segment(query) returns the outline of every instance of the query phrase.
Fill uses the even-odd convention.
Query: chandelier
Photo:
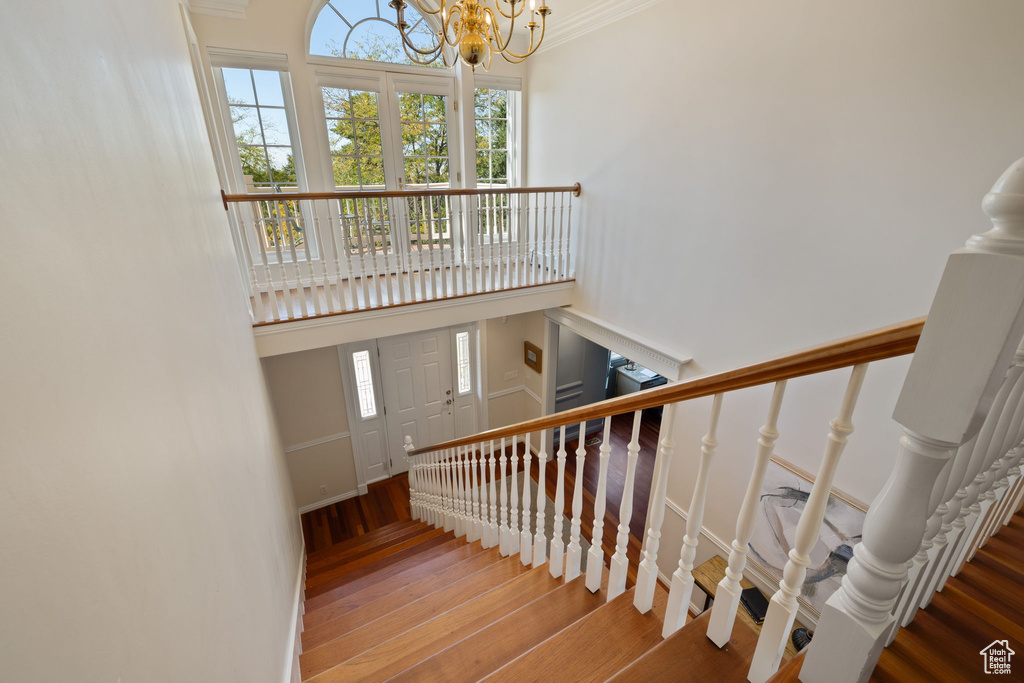
[[[415,46],[409,36],[409,27],[404,15],[407,4],[404,0],[391,0],[388,5],[397,11],[397,24],[407,56],[418,64],[430,64],[439,58],[450,68],[459,58],[474,69],[479,65],[489,69],[493,52],[499,53],[507,62],[520,63],[537,50],[544,39],[547,16],[551,14],[551,9],[543,4],[537,9],[535,0],[529,0],[529,22],[525,24],[531,34],[528,50],[520,54],[510,50],[510,44],[517,21],[526,11],[527,0],[441,0],[439,9],[426,8],[420,0],[414,0],[420,12],[425,15],[440,16],[440,29],[435,32],[438,43],[425,49]],[[507,34],[503,36],[498,17],[508,21]],[[540,14],[540,23],[535,17]],[[540,28],[539,38],[536,32]]]

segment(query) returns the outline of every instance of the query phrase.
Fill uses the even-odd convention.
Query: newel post
[[[919,550],[931,511],[928,506],[937,479],[954,451],[979,432],[1024,333],[1024,158],[1008,169],[985,198],[982,206],[993,222],[993,230],[969,239],[967,247],[954,252],[949,258],[894,413],[903,430],[893,472],[868,512],[863,529],[863,542],[857,545],[840,589],[827,602],[800,674],[801,682],[867,682],[877,662],[893,620],[892,609],[907,574],[907,563]]]
[[[411,436],[407,435],[404,438],[403,448],[406,454],[406,459],[409,466],[409,472],[408,477],[410,492],[410,509],[412,518],[418,520],[422,519],[421,512],[421,502],[416,492],[421,488],[418,484],[417,479],[419,472],[414,457],[409,454],[414,448]]]

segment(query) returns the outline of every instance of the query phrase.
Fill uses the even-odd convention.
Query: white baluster
[[[667,493],[667,479],[674,451],[674,442],[672,437],[675,409],[675,404],[667,404],[663,409],[659,439],[659,447],[652,478],[651,497],[648,507],[648,517],[642,550],[642,559],[638,569],[637,582],[634,594],[634,606],[642,613],[648,612],[652,607],[658,577],[657,556],[659,548]]]
[[[547,559],[546,518],[546,494],[545,483],[547,455],[544,446],[544,434],[540,433],[540,450],[538,456],[538,483],[537,506],[532,565],[536,567],[545,563]]]
[[[444,517],[444,528],[446,532],[455,530],[454,502],[454,483],[452,476],[451,449],[447,449],[441,452],[440,468],[442,481],[442,497]]]
[[[519,511],[518,510],[519,503],[518,480],[518,457],[516,439],[516,435],[511,438],[511,489],[510,502],[509,549],[510,554],[519,553],[520,549],[520,532],[518,522]]]
[[[566,243],[566,277],[570,278],[574,277],[574,269],[571,262],[571,234],[572,216],[573,196],[569,195],[569,202],[567,222]]]
[[[581,571],[582,549],[580,542],[582,515],[583,491],[583,479],[586,451],[585,447],[586,421],[579,424],[578,441],[576,452],[574,494],[572,506],[572,517],[570,527],[570,540],[567,552],[565,572],[565,582],[571,581],[580,575]]]
[[[500,462],[500,517],[499,540],[499,551],[502,556],[508,556],[511,554],[509,537],[510,533],[508,507],[508,485],[506,476],[507,454],[505,442],[503,437],[500,442],[501,447]]]
[[[488,509],[486,496],[487,492],[485,482],[486,477],[483,467],[483,444],[477,444],[473,449],[473,461],[474,495],[474,523],[477,529],[476,535],[481,541],[483,547],[489,547],[487,540],[487,513]]]
[[[489,441],[489,449],[487,459],[487,469],[489,473],[489,489],[490,511],[490,519],[488,527],[489,531],[489,547],[493,547],[499,544],[498,509],[496,491],[496,465],[494,455],[494,441]]]
[[[701,530],[709,480],[711,463],[717,447],[716,431],[720,415],[723,395],[718,393],[713,399],[708,431],[702,440],[701,456],[690,508],[687,515],[686,533],[684,537],[677,569],[673,573],[662,636],[667,637],[685,625],[693,586],[692,572]]]
[[[599,452],[599,475],[597,491],[595,497],[595,508],[591,546],[588,555],[586,577],[586,586],[592,593],[598,591],[602,581],[604,565],[604,556],[602,544],[604,527],[607,491],[607,477],[611,446],[610,441],[611,415],[604,419],[604,430],[602,443]],[[581,441],[585,440],[586,431],[584,426],[580,436]]]
[[[556,492],[553,511],[554,523],[552,538],[550,544],[550,556],[549,567],[552,577],[557,578],[562,575],[564,567],[564,543],[563,539],[564,521],[564,496],[565,492],[564,477],[566,456],[565,441],[565,425],[560,428],[558,451],[556,455],[557,467]]]
[[[777,425],[786,386],[786,381],[779,381],[774,388],[765,424],[760,428],[757,451],[753,469],[736,523],[736,536],[732,543],[727,567],[724,578],[719,582],[706,635],[719,647],[723,647],[730,641],[742,590],[741,583],[747,558],[748,546],[755,524],[755,520],[766,471],[778,436]]]
[[[468,522],[467,539],[472,541],[481,539],[481,528],[479,522],[479,502],[476,475],[475,454],[473,446],[468,446],[466,453],[466,480],[470,488],[467,491],[466,499]]]
[[[817,540],[831,490],[832,482],[842,452],[853,429],[851,418],[868,365],[858,365],[852,371],[839,414],[831,423],[828,443],[817,478],[813,485],[797,526],[794,540],[778,591],[772,596],[748,673],[750,683],[763,683],[776,673],[790,635],[798,608],[797,598],[800,594],[804,583],[811,548]]]
[[[625,482],[619,508],[619,523],[616,544],[616,550],[611,560],[608,589],[608,602],[625,591],[628,568],[627,549],[632,512],[635,472],[640,448],[639,443],[639,434],[642,416],[642,410],[636,410],[634,414],[634,419],[631,439],[627,447],[627,465]]]
[[[532,536],[530,531],[531,515],[531,481],[530,474],[531,454],[530,433],[526,433],[525,438],[525,448],[523,464],[524,477],[523,481],[522,516],[522,527],[520,543],[520,555],[523,565],[529,565],[532,560]]]

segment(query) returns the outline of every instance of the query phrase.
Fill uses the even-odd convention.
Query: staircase
[[[632,607],[632,588],[608,603],[605,588],[591,594],[584,586],[582,576],[567,583],[552,577],[548,565],[533,568],[523,565],[518,554],[503,558],[496,548],[484,549],[479,542],[469,542],[425,523],[400,521],[309,555],[301,668],[303,680],[322,682],[365,680],[543,680],[555,665],[566,680],[606,680],[658,649],[667,593],[659,587],[652,612],[641,614]],[[616,631],[615,647],[609,647],[607,633]],[[576,655],[567,660],[566,647]]]
[[[487,549],[422,522],[403,520],[308,555],[302,662],[302,679],[319,683],[330,681],[660,681],[681,680],[723,683],[744,681],[757,641],[753,631],[737,622],[730,645],[719,649],[706,638],[708,611],[666,639],[660,637],[668,593],[658,586],[653,610],[642,615],[633,608],[633,588],[607,603],[605,587],[593,594],[583,586],[583,576],[567,583],[551,577],[548,566],[524,567],[518,554],[503,558],[496,548]],[[994,640],[1008,638],[1013,643],[1024,643],[1024,512],[1020,511],[931,602],[883,653],[871,679],[882,683],[914,680],[961,681],[983,676],[979,651]],[[802,655],[783,667],[771,682],[796,682],[803,659]]]
[[[870,680],[881,683],[898,683],[914,680],[957,683],[968,680],[987,680],[980,651],[995,640],[1009,639],[1013,647],[1024,642],[1024,512],[1018,511],[1006,526],[983,547],[958,575],[949,580],[942,592],[937,593],[927,608],[918,612],[912,624],[899,632],[892,644],[882,654]],[[804,657],[798,655],[772,679],[772,683],[796,683]],[[1017,672],[1024,668],[1011,658],[1011,664]]]
[[[801,678],[808,683],[982,679],[982,650],[1000,640],[1002,652],[1024,646],[1024,551],[1024,518],[1020,513],[1024,482],[1024,158],[999,180],[983,204],[995,227],[950,256],[928,318],[907,321],[755,363],[418,449],[407,435],[408,502],[403,519],[309,554],[301,671],[303,680],[550,680],[567,681],[698,680],[766,682]],[[853,428],[852,418],[870,363],[914,353],[893,417],[902,429],[890,477],[868,512],[840,588],[825,603],[811,646],[792,663],[783,662],[814,550],[826,520],[833,479]],[[824,452],[796,523],[785,530],[788,559],[757,635],[736,619],[743,576],[788,381],[844,368],[850,375],[829,428]],[[732,471],[728,484],[745,490],[725,573],[709,614],[688,621],[695,571],[724,395],[768,384],[774,387],[749,471]],[[675,568],[668,593],[658,584],[660,544],[675,442],[676,405],[711,398],[707,430],[688,466],[697,465],[678,562],[661,562]],[[664,408],[641,546],[630,539],[643,410]],[[597,454],[566,448],[566,429],[600,418],[604,426]],[[624,477],[617,508],[621,518],[606,531],[611,455],[618,448]],[[632,414],[631,438],[624,445],[611,438],[614,417]],[[553,492],[552,505],[528,485],[536,471],[537,492]],[[557,450],[549,454],[551,432],[558,433]]]

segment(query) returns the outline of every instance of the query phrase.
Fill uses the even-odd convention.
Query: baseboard
[[[313,503],[303,507],[298,510],[299,514],[303,514],[320,508],[358,496],[359,495],[363,495],[358,489],[343,493],[339,495]]]
[[[301,675],[299,657],[301,653],[301,633],[303,629],[302,616],[304,609],[304,586],[306,570],[306,549],[304,538],[300,551],[299,569],[295,585],[293,619],[290,630],[288,656],[286,660],[284,674],[282,679],[283,683],[301,683]]]

